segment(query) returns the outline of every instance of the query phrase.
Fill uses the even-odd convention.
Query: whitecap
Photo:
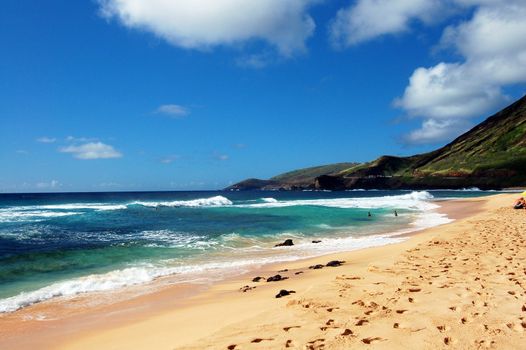
[[[150,202],[138,201],[130,203],[130,205],[139,205],[147,207],[211,207],[228,206],[233,204],[228,198],[221,196],[214,196],[216,197],[194,199],[192,200],[167,201],[163,202]]]
[[[414,191],[410,193],[401,195],[374,197],[350,198],[315,199],[303,200],[290,200],[251,204],[243,204],[237,205],[237,207],[256,208],[275,208],[295,206],[320,206],[336,208],[356,208],[373,209],[386,208],[416,210],[429,210],[438,208],[438,205],[428,202],[434,198],[432,194],[426,191]]]

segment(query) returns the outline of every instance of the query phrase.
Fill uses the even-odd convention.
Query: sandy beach
[[[453,223],[418,232],[402,243],[270,266],[213,286],[203,292],[184,286],[172,287],[133,299],[68,314],[68,307],[51,303],[42,303],[1,318],[0,349],[44,348],[81,349],[343,349],[363,347],[390,349],[480,348],[521,349],[526,343],[526,245],[526,211],[510,209],[514,195],[497,195],[492,197],[444,202],[441,210],[457,221]],[[41,321],[26,317],[58,308],[64,317]],[[278,282],[252,281],[257,275],[266,278],[277,274],[287,278]],[[308,268],[316,264],[325,265],[332,260],[345,261],[340,267]],[[290,291],[291,295],[275,298],[280,290]]]

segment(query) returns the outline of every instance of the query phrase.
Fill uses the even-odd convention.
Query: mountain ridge
[[[249,189],[280,190],[320,189],[339,190],[363,188],[389,189],[456,188],[475,187],[491,189],[522,186],[526,185],[526,95],[507,107],[493,115],[444,146],[430,152],[404,157],[385,155],[370,162],[360,163],[339,163],[296,170],[275,176],[268,180],[252,179],[245,180],[226,188],[230,190],[245,190]]]

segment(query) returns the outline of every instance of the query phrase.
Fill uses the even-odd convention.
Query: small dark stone
[[[305,272],[301,271],[297,271],[299,272],[295,272],[295,275],[303,274]]]
[[[291,290],[290,291],[284,290],[280,290],[280,292],[274,297],[279,298],[286,296],[287,296],[293,293],[297,293],[295,291]]]
[[[263,277],[258,276],[254,278],[253,277],[252,282],[259,282],[265,278]]]
[[[326,264],[326,266],[331,267],[336,267],[341,266],[344,262],[345,264],[345,261],[341,261],[335,260],[333,261],[331,261]]]
[[[281,273],[283,272],[287,272],[290,270],[286,269],[284,269],[282,270],[277,271]]]
[[[280,281],[288,279],[288,277],[284,277],[278,274],[277,275],[269,277],[268,279],[267,277],[267,282],[273,282]]]
[[[286,246],[293,246],[294,244],[292,239],[287,239],[282,243],[276,244],[275,247]]]
[[[314,240],[311,242],[317,244],[315,243],[320,243],[323,241],[319,240]]]
[[[308,268],[310,269],[321,269],[325,266],[324,265],[318,264],[314,265],[313,265]]]
[[[257,288],[254,286],[255,287],[251,287],[247,285],[242,287],[239,290],[244,293],[251,290]]]

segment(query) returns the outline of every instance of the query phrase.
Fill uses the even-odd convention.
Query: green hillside
[[[345,170],[353,167],[359,163],[336,163],[327,165],[305,168],[292,171],[281,174],[271,178],[270,180],[285,183],[293,184],[310,183],[314,182],[315,178],[324,175],[335,175]]]
[[[491,117],[445,146],[435,151],[424,154],[408,157],[401,157],[383,156],[372,162],[363,164],[343,171],[338,175],[349,177],[358,176],[417,176],[421,177],[430,176],[452,176],[456,177],[480,175],[484,176],[498,173],[514,176],[525,170],[526,160],[526,96],[515,103]]]
[[[245,183],[250,185],[250,189],[291,189],[312,188],[337,190],[356,188],[457,188],[474,186],[484,188],[498,188],[526,186],[526,96],[525,96],[443,147],[431,152],[407,157],[383,156],[373,161],[365,163],[340,163],[297,170],[276,176],[268,180],[251,179],[232,186],[233,189],[248,189]]]

